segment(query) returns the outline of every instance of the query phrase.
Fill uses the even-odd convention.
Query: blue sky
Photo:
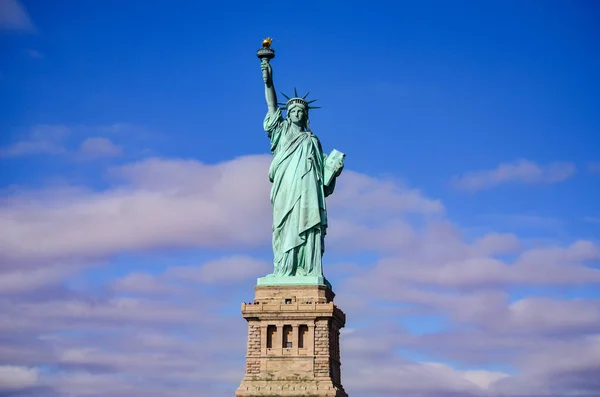
[[[231,395],[243,377],[246,326],[238,314],[240,302],[252,300],[254,280],[269,271],[271,256],[267,169],[270,157],[262,121],[266,109],[257,51],[263,37],[272,36],[277,57],[272,61],[277,92],[309,91],[322,108],[310,112],[311,125],[327,152],[335,148],[348,154],[337,192],[330,198],[330,225],[324,266],[349,321],[342,342],[344,384],[351,395],[566,396],[582,390],[593,396],[600,387],[587,373],[600,366],[600,269],[600,96],[599,6],[592,1],[279,2],[65,1],[61,2],[0,0],[0,162],[2,245],[0,276],[0,363],[0,395],[94,396],[120,396],[132,389],[141,395]],[[147,359],[150,354],[174,359],[167,365]],[[552,363],[567,353],[576,357],[560,366]],[[235,342],[222,346],[223,334]],[[120,353],[126,345],[129,362]]]

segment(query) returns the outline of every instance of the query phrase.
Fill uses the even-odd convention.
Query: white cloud
[[[343,383],[347,392],[352,395],[369,396],[394,396],[398,395],[417,396],[463,396],[482,397],[488,395],[487,389],[495,382],[509,375],[498,371],[476,370],[457,370],[444,363],[432,361],[412,361],[401,357],[396,353],[397,349],[405,349],[413,344],[415,337],[402,331],[389,315],[387,317],[375,324],[346,332],[341,335],[341,348],[343,360]]]
[[[550,332],[558,334],[562,334],[566,331],[581,330],[594,330],[600,333],[600,301],[588,300],[581,299],[568,301],[538,297],[528,297],[512,303],[509,308],[510,312],[510,326],[522,331],[527,330],[535,332]]]
[[[566,339],[556,340],[552,343],[539,343],[530,348],[530,352],[522,357],[519,364],[521,370],[520,374],[501,380],[492,385],[492,396],[544,397],[581,396],[595,397],[600,389],[600,379],[596,376],[600,368],[600,334],[594,335],[573,340]]]
[[[548,247],[534,248],[523,253],[519,258],[517,262],[523,266],[542,265],[548,266],[590,261],[600,259],[600,247],[594,242],[586,240],[578,240],[566,247]]]
[[[46,264],[46,266],[40,268],[26,269],[22,268],[13,270],[9,268],[8,271],[0,271],[0,296],[4,295],[27,292],[31,292],[46,286],[54,284],[58,284],[67,276],[75,272],[73,267],[60,264]]]
[[[474,241],[472,249],[476,253],[485,256],[498,254],[513,253],[517,252],[522,248],[522,244],[517,236],[513,234],[506,234],[490,233]]]
[[[374,178],[367,175],[354,172],[348,170],[343,173],[340,183],[331,199],[331,207],[340,212],[346,211],[356,215],[362,215],[362,219],[373,219],[374,217],[385,218],[398,213],[413,213],[425,215],[439,215],[444,213],[444,207],[441,201],[436,199],[431,199],[423,195],[419,190],[407,188],[398,180]]]
[[[16,157],[30,155],[56,155],[67,153],[64,143],[65,138],[70,135],[71,131],[69,127],[62,125],[36,125],[29,131],[27,139],[18,141],[6,147],[0,149],[0,157]]]
[[[114,281],[112,286],[114,290],[124,292],[138,294],[162,294],[175,292],[178,288],[178,286],[166,284],[156,276],[143,273],[133,273]]]
[[[43,154],[52,155],[62,154],[66,153],[66,149],[62,146],[54,142],[40,141],[21,141],[4,148],[0,148],[0,157],[16,157],[28,155],[39,155]]]
[[[112,169],[111,175],[124,183],[100,192],[83,191],[61,194],[61,190],[47,189],[33,192],[15,193],[0,210],[2,256],[24,260],[107,255],[124,251],[174,246],[183,247],[248,247],[269,246],[271,215],[267,174],[270,156],[248,156],[210,166],[193,160],[168,160],[153,158]],[[443,208],[439,202],[427,198],[415,191],[390,185],[379,190],[369,188],[377,186],[377,180],[355,173],[351,173],[339,186],[340,197],[336,203],[344,210],[350,210],[354,217],[367,217],[374,209],[368,205],[369,197],[374,200],[380,213],[387,211],[397,217],[405,212],[438,213]],[[357,225],[353,239],[366,233]],[[362,185],[363,189],[355,190],[356,185]],[[349,191],[356,190],[352,196]]]
[[[527,184],[549,184],[562,182],[574,175],[576,168],[574,164],[565,162],[558,162],[545,165],[540,165],[534,162],[527,160],[519,160],[512,163],[505,163],[498,165],[495,169],[470,172],[463,175],[454,177],[451,182],[454,187],[460,190],[471,191],[477,191],[492,188],[502,184],[517,182]]]
[[[38,370],[34,368],[6,365],[0,365],[0,391],[21,389],[35,385],[38,380]]]
[[[476,370],[469,370],[465,371],[462,371],[462,376],[466,379],[477,385],[483,389],[488,389],[490,385],[496,382],[501,379],[507,378],[509,375],[505,373],[501,372],[494,371]]]
[[[0,0],[0,29],[13,30],[29,32],[35,31],[35,28],[26,10],[18,0]]]
[[[445,364],[432,362],[416,363],[390,363],[389,361],[384,363],[370,362],[358,370],[354,369],[352,376],[345,381],[346,387],[359,392],[365,396],[384,392],[389,395],[434,396],[458,395],[467,396],[483,396],[485,390],[492,381],[508,376],[507,374],[481,371],[476,375],[471,372],[458,371]]]
[[[0,156],[5,158],[38,155],[66,155],[68,159],[81,160],[89,160],[101,158],[121,156],[124,151],[122,147],[114,143],[109,137],[117,136],[119,141],[134,142],[156,138],[155,134],[150,133],[143,127],[125,123],[116,123],[108,125],[82,125],[42,124],[33,126],[28,130],[15,134],[12,144],[0,148]],[[43,55],[34,50],[26,50],[27,54],[35,59]]]
[[[59,396],[79,396],[84,397],[88,396],[93,397],[100,395],[114,397],[140,396],[155,397],[164,397],[168,396],[179,397],[190,397],[189,392],[182,392],[174,387],[170,388],[153,386],[149,379],[144,379],[150,384],[144,384],[134,378],[124,377],[123,374],[115,374],[91,373],[87,371],[80,371],[78,372],[71,372],[49,380],[47,384],[59,393]]]
[[[271,214],[267,173],[270,156],[248,156],[213,165],[187,160],[153,158],[111,169],[112,186],[100,192],[77,188],[7,191],[0,209],[0,259],[4,268],[0,273],[0,288],[6,297],[0,297],[0,360],[19,368],[34,368],[42,363],[52,369],[23,387],[45,387],[59,395],[156,396],[231,395],[243,377],[246,327],[239,315],[239,302],[253,299],[253,279],[272,270],[270,262],[222,252],[201,264],[170,263],[164,270],[149,269],[126,273],[119,264],[105,264],[107,280],[83,273],[80,278],[91,280],[84,288],[72,289],[72,272],[87,265],[85,260],[63,268],[76,258],[105,256],[125,251],[147,251],[162,247],[203,247],[242,250],[269,247]],[[588,240],[531,247],[515,234],[494,232],[468,239],[461,229],[443,217],[443,204],[394,180],[374,178],[346,170],[330,202],[331,225],[327,248],[353,254],[378,253],[377,258],[361,263],[326,264],[326,273],[331,269],[339,281],[335,284],[336,302],[347,314],[350,331],[342,333],[342,381],[350,395],[376,397],[408,396],[431,397],[569,396],[575,389],[594,396],[598,353],[599,304],[593,299],[540,298],[530,293],[514,302],[505,287],[530,286],[592,286],[600,281],[599,271],[588,265],[600,259],[600,246]],[[441,326],[433,332],[409,331],[409,316],[439,316]],[[63,289],[47,294],[39,291],[64,281]],[[498,363],[511,370],[489,370]],[[411,351],[422,356],[418,359],[409,359]],[[414,225],[407,216],[420,219]]]
[[[402,291],[398,285],[426,285],[462,290],[495,288],[524,285],[566,286],[571,285],[600,284],[600,270],[587,265],[600,259],[600,247],[589,241],[577,241],[566,247],[552,246],[544,248],[525,249],[512,261],[497,259],[491,255],[507,252],[515,253],[521,243],[514,237],[494,235],[485,236],[470,245],[460,241],[453,241],[453,237],[444,240],[439,233],[426,232],[416,237],[417,242],[406,251],[400,250],[387,257],[381,259],[368,269],[357,273],[356,282],[361,285],[370,285],[375,293],[389,293],[388,297],[397,295],[399,299],[416,299],[405,295],[411,288]],[[418,293],[418,297],[428,296]]]
[[[103,327],[126,326],[135,326],[140,327],[165,324],[173,324],[184,325],[207,320],[211,317],[206,314],[206,318],[198,317],[203,311],[194,307],[182,305],[175,305],[139,298],[116,297],[109,299],[92,299],[80,300],[73,297],[58,299],[42,302],[29,302],[25,300],[10,306],[3,302],[0,306],[6,316],[12,317],[12,321],[0,322],[0,329],[16,331],[31,329],[42,326],[46,332],[61,330],[67,330],[75,327],[81,330],[99,329]]]
[[[123,151],[121,147],[115,144],[107,138],[101,137],[86,138],[80,145],[78,157],[85,160],[106,157],[113,157],[122,155]]]
[[[224,257],[208,261],[200,265],[184,265],[170,266],[162,273],[155,275],[140,273],[132,273],[113,281],[112,288],[116,291],[129,293],[154,295],[161,294],[175,294],[177,290],[185,289],[190,284],[217,284],[225,286],[249,280],[269,273],[272,269],[272,264],[268,262],[241,255]]]
[[[346,252],[366,251],[377,252],[393,252],[407,249],[416,243],[416,236],[412,226],[406,221],[395,217],[368,225],[363,222],[348,219],[338,215],[336,211],[331,211],[330,225],[327,232],[326,251],[331,250],[335,252],[345,251]],[[353,214],[361,214],[358,211]]]
[[[176,278],[187,281],[211,284],[219,284],[224,285],[233,282],[239,281],[266,274],[271,270],[272,265],[266,261],[258,260],[244,256],[234,256],[210,261],[200,266],[182,266],[172,267],[166,272],[166,276]]]
[[[127,179],[129,184],[102,192],[86,192],[70,195],[58,195],[55,201],[49,203],[48,198],[52,193],[44,190],[25,194],[0,209],[2,255],[13,258],[34,259],[58,257],[101,256],[123,251],[172,246],[191,247],[254,246],[268,242],[270,230],[269,182],[266,177],[268,157],[254,156],[210,166],[193,161],[171,161],[152,159],[114,170],[114,174]]]

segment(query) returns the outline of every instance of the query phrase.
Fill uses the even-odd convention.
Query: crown
[[[294,88],[294,97],[291,98],[285,94],[281,93],[287,100],[287,103],[277,103],[281,106],[281,110],[289,110],[292,106],[297,104],[302,106],[306,109],[315,109],[320,107],[309,106],[309,105],[319,99],[310,100],[306,100],[310,92],[309,92],[302,97],[298,95],[296,88]]]

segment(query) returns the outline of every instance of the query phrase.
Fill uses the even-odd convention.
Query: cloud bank
[[[511,183],[534,184],[550,184],[562,182],[574,175],[576,168],[574,164],[566,162],[558,162],[545,165],[540,165],[534,162],[527,160],[519,160],[514,162],[500,164],[496,168],[489,170],[473,171],[453,178],[451,182],[452,186],[459,190],[474,192],[495,187],[504,184]]]
[[[231,396],[243,376],[247,326],[239,314],[239,303],[252,299],[255,279],[270,271],[270,210],[267,174],[270,156],[245,156],[212,165],[186,159],[152,157],[106,168],[107,186],[101,189],[78,185],[32,189],[15,188],[3,192],[0,221],[0,396]],[[595,296],[577,296],[571,292],[600,285],[600,246],[587,239],[532,244],[515,233],[486,232],[472,237],[450,219],[442,202],[396,180],[376,178],[346,169],[329,204],[331,228],[327,242],[325,273],[334,283],[337,304],[348,314],[348,324],[342,335],[342,379],[350,395],[376,397],[406,396],[547,397],[596,395],[600,387],[596,376],[600,366],[600,302]],[[159,265],[144,262],[158,251],[167,259]],[[119,258],[143,254],[140,264],[134,266]],[[180,259],[179,252],[203,253]]]

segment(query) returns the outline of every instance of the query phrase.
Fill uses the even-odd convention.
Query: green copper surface
[[[309,127],[309,102],[305,97],[299,97],[295,89],[295,98],[288,98],[286,118],[278,106],[277,97],[273,82],[273,72],[268,58],[261,58],[261,65],[268,111],[264,121],[264,128],[270,141],[270,148],[273,158],[269,171],[269,178],[272,183],[270,198],[273,210],[272,242],[274,257],[274,269],[272,274],[258,279],[258,285],[325,285],[332,288],[323,275],[322,260],[327,224],[327,211],[325,198],[334,192],[336,181],[344,166],[344,154],[335,150],[328,156],[324,154],[319,140]]]

